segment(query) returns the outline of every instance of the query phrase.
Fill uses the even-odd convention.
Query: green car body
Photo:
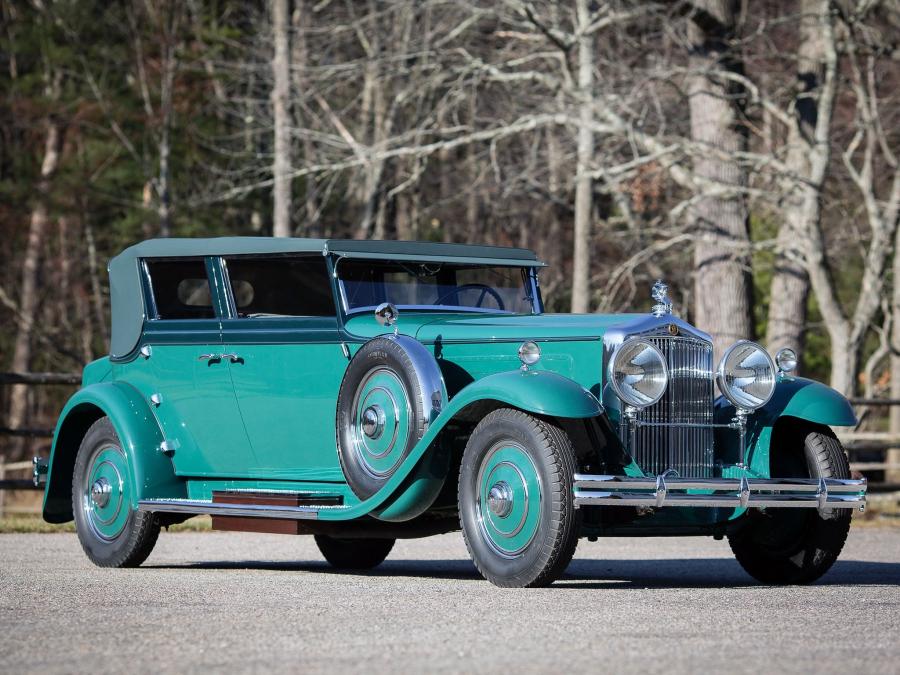
[[[520,249],[403,242],[367,242],[294,239],[232,238],[148,241],[128,249],[111,261],[112,342],[110,355],[84,367],[82,388],[68,401],[59,418],[48,463],[43,518],[55,523],[72,520],[80,501],[71,494],[77,454],[88,431],[100,418],[109,418],[126,459],[103,470],[127,474],[117,497],[132,511],[155,512],[163,523],[214,510],[215,494],[303,494],[313,506],[305,506],[324,533],[392,531],[392,536],[415,536],[454,529],[458,475],[464,445],[474,426],[490,412],[505,407],[551,422],[569,433],[577,452],[574,481],[602,470],[605,479],[656,478],[631,451],[622,418],[631,414],[611,389],[607,370],[616,345],[634,335],[676,334],[705,349],[710,337],[669,314],[577,315],[543,313],[537,281],[541,264],[532,252]],[[394,340],[439,379],[419,439],[403,454],[385,456],[390,469],[371,492],[363,493],[349,483],[340,454],[338,396],[355,355],[376,339]],[[530,294],[531,312],[456,311],[443,306],[403,309],[395,325],[384,325],[373,312],[350,309],[340,277],[342,265],[395,264],[400,261],[429,270],[448,265],[520,269]],[[823,384],[781,373],[766,404],[741,416],[724,396],[708,402],[715,439],[704,475],[712,479],[769,479],[785,423],[799,421],[823,427],[853,425],[857,421],[848,400]],[[333,316],[239,316],[236,286],[230,285],[226,262],[244,256],[255,260],[301,258],[308,264],[323,265],[334,301]],[[596,486],[585,496],[578,536],[613,534],[722,534],[748,511],[747,502],[712,508],[631,509],[633,518],[606,518],[590,499],[604,499]],[[157,318],[148,261],[202,261],[207,276],[211,317]],[[383,383],[364,394],[394,400],[406,395],[391,378],[382,374]],[[540,360],[524,367],[518,352],[524,341],[539,346]],[[412,422],[396,414],[387,431],[403,436]],[[659,498],[659,480],[636,495]],[[858,484],[852,494],[862,503],[865,487]],[[695,486],[684,493],[712,494]],[[711,392],[713,373],[705,371]],[[194,504],[194,512],[175,507]]]

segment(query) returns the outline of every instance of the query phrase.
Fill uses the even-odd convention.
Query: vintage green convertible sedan
[[[150,240],[131,247],[110,261],[112,332],[110,356],[85,366],[82,386],[60,414],[49,461],[36,460],[35,480],[46,481],[43,517],[54,524],[74,519],[83,549],[96,565],[137,566],[150,554],[161,528],[206,513],[217,529],[314,535],[323,556],[338,568],[370,568],[383,562],[397,538],[425,536],[460,529],[476,567],[493,584],[513,587],[547,585],[564,573],[580,538],[613,535],[704,535],[727,539],[744,570],[765,584],[815,581],[835,562],[849,530],[851,509],[864,507],[866,483],[851,477],[845,453],[829,427],[856,423],[849,401],[822,384],[791,376],[797,357],[785,349],[774,359],[756,343],[739,341],[714,365],[710,337],[672,315],[664,284],[656,283],[652,313],[620,315],[544,314],[539,284],[540,262],[530,250],[439,243],[251,238]]]

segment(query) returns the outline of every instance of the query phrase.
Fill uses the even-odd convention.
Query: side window
[[[241,257],[225,258],[238,317],[299,316],[334,317],[335,309],[325,259],[320,256],[288,257],[258,258]]]
[[[147,261],[151,287],[158,319],[196,319],[215,318],[210,289],[205,263],[201,260],[165,260]]]

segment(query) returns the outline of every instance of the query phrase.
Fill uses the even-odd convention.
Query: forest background
[[[149,237],[247,235],[409,239],[529,246],[551,265],[541,276],[547,311],[612,312],[649,310],[652,281],[667,279],[676,313],[714,335],[717,354],[738,338],[755,338],[773,350],[789,345],[801,355],[801,373],[828,382],[843,393],[900,398],[900,105],[900,0],[562,0],[558,2],[507,0],[0,0],[0,370],[79,372],[83,364],[109,351],[107,260],[126,246]],[[0,427],[52,427],[66,391],[15,386],[0,388]],[[900,432],[900,408],[890,426]]]

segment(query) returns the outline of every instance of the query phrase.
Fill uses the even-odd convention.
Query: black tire
[[[154,514],[134,511],[129,503],[133,482],[120,441],[109,419],[103,416],[89,428],[80,445],[74,467],[72,489],[72,504],[77,534],[82,547],[90,560],[99,567],[135,567],[144,562],[151,552],[158,538],[160,526]],[[91,496],[91,472],[97,471],[98,466],[108,464],[121,478],[119,484],[112,487],[110,511],[115,508],[112,530],[99,523],[97,507]],[[104,452],[115,458],[122,457],[111,461],[97,461]]]
[[[466,545],[476,567],[483,577],[500,587],[535,587],[549,585],[563,573],[570,562],[577,546],[581,513],[574,508],[572,482],[575,471],[575,453],[570,439],[563,430],[549,422],[515,409],[501,408],[487,415],[475,428],[466,446],[460,471],[458,499],[461,526]],[[507,495],[496,507],[484,503],[483,495],[492,493],[496,487],[499,495]],[[532,514],[530,488],[536,484],[539,491],[539,504]],[[513,485],[500,478],[504,472],[513,479]],[[522,485],[515,484],[520,476]]]
[[[340,462],[349,486],[361,500],[373,495],[382,487],[424,434],[430,419],[430,410],[426,410],[422,394],[422,385],[408,352],[398,341],[388,338],[375,338],[361,347],[348,366],[340,387],[337,404],[336,425],[337,443]],[[392,425],[394,417],[400,421],[394,425],[398,435],[389,437],[388,428],[376,439],[369,439],[363,435],[359,400],[369,395],[372,378],[382,376],[397,383],[396,393],[405,397],[405,403],[397,401],[394,415],[387,411],[385,425]],[[388,445],[385,463],[367,451],[370,441],[380,453]]]
[[[762,583],[776,585],[812,583],[827,572],[841,552],[850,528],[851,514],[849,509],[829,509],[820,513],[817,509],[769,509],[764,512],[752,511],[728,537],[734,555],[746,572]],[[850,478],[849,464],[844,449],[830,429],[805,425],[793,432],[780,435],[784,442],[773,449],[772,475],[778,477]]]
[[[392,549],[395,543],[395,539],[375,539],[335,538],[324,535],[315,535],[315,541],[324,558],[336,569],[347,570],[365,570],[375,568],[384,561]]]

